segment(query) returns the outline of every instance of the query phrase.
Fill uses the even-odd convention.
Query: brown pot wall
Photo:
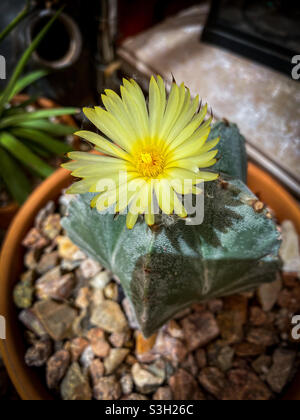
[[[68,171],[60,169],[36,189],[18,213],[8,232],[3,248],[0,260],[0,314],[6,318],[7,328],[7,339],[0,342],[0,349],[9,374],[18,392],[23,400],[48,400],[54,399],[46,388],[44,381],[35,370],[26,366],[24,360],[25,346],[23,340],[23,332],[21,324],[17,321],[17,310],[14,305],[12,297],[13,288],[23,269],[23,260],[24,250],[21,244],[23,239],[33,223],[37,212],[50,200],[57,199],[62,189],[66,188],[72,181]],[[263,171],[249,163],[249,186],[255,193],[259,193],[261,199],[267,203],[276,213],[280,221],[287,219],[292,220],[296,226],[300,235],[300,208],[292,197],[275,181]],[[286,395],[286,399],[300,400],[300,372]]]

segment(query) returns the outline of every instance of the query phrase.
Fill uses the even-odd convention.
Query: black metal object
[[[208,20],[202,35],[202,40],[222,47],[241,55],[261,63],[290,76],[294,65],[291,58],[300,53],[300,4],[299,0],[212,0],[212,5]]]
[[[50,98],[63,105],[74,105],[81,106],[99,103],[99,93],[96,88],[99,75],[99,64],[105,55],[100,50],[102,40],[109,40],[106,36],[109,29],[106,25],[104,11],[104,3],[111,3],[111,0],[32,0],[32,10],[28,16],[10,35],[0,46],[0,55],[6,56],[7,64],[7,77],[9,78],[22,53],[37,33],[51,16],[51,10],[57,10],[59,6],[66,5],[63,14],[49,32],[32,57],[27,67],[27,72],[36,68],[45,68],[50,69],[51,75],[35,84],[29,91],[33,94],[41,94]],[[0,0],[0,31],[4,29],[21,10],[25,4],[25,0]],[[1,80],[1,87],[5,84]],[[106,60],[103,64],[107,64]]]

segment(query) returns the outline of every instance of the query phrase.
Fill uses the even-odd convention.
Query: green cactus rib
[[[131,232],[126,229],[125,216],[120,216],[114,221],[114,214],[100,213],[90,207],[91,194],[84,195],[72,201],[69,210],[69,216],[63,220],[63,225],[72,241],[88,254],[118,276],[126,293],[133,305],[142,331],[146,337],[150,336],[162,325],[179,311],[193,303],[253,289],[263,283],[273,281],[280,266],[278,255],[280,244],[279,234],[273,221],[266,217],[266,211],[257,214],[250,204],[255,197],[241,181],[226,178],[226,188],[221,181],[212,182],[206,187],[205,198],[205,214],[204,223],[199,226],[187,226],[184,221],[176,221],[174,226],[167,228],[162,226],[158,232],[154,232],[147,227],[144,222],[139,223]]]
[[[217,147],[219,151],[217,158],[219,160],[215,166],[214,164],[213,170],[224,173],[241,180],[246,184],[247,182],[247,156],[244,137],[240,133],[238,128],[235,124],[229,123],[219,122],[214,125],[210,134],[209,139],[220,137],[220,141]]]
[[[278,254],[280,246],[280,235],[274,221],[267,217],[267,209],[257,213],[252,206],[255,196],[244,183],[247,176],[247,159],[244,139],[234,124],[217,123],[211,132],[211,139],[220,136],[218,170],[222,173],[219,180],[205,184],[204,221],[200,226],[188,226],[185,221],[172,218],[162,218],[158,229],[152,230],[141,220],[132,231],[126,230],[126,216],[120,215],[116,218],[108,212],[98,213],[96,209],[91,209],[90,204],[93,194],[85,194],[74,199],[69,206],[69,214],[61,223],[72,241],[91,257],[113,272],[120,280],[126,294],[132,303],[141,329],[145,337],[149,337],[161,326],[181,310],[194,303],[254,289],[263,283],[272,282],[281,266]]]

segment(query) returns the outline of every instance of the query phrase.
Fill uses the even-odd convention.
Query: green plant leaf
[[[37,156],[26,146],[20,141],[8,132],[2,132],[0,135],[0,145],[8,151],[17,159],[23,164],[34,171],[38,175],[45,178],[53,173],[53,168],[47,164]]]
[[[0,98],[0,116],[2,115],[5,105],[9,100],[17,82],[31,56],[33,52],[38,46],[52,25],[60,14],[63,9],[62,7],[45,26],[36,37],[31,44],[26,50],[23,54],[16,67],[13,74]]]
[[[60,108],[58,109],[52,109],[42,110],[31,112],[24,112],[23,114],[19,114],[15,116],[11,116],[0,120],[0,129],[9,127],[16,126],[24,122],[39,120],[44,118],[48,118],[66,115],[72,115],[78,113],[78,108]]]
[[[36,120],[32,121],[25,122],[18,124],[18,126],[26,128],[31,128],[40,130],[57,137],[60,137],[74,134],[77,129],[77,127],[69,126],[64,124],[54,123],[53,123],[48,120]]]
[[[2,178],[7,189],[10,193],[16,202],[17,201],[21,205],[26,200],[31,191],[31,186],[26,175],[19,165],[10,154],[6,152],[3,148],[0,148],[0,174]]]
[[[53,154],[37,144],[32,142],[29,140],[24,139],[23,144],[24,144],[29,148],[36,154],[45,159],[49,159]]]
[[[26,4],[25,7],[7,27],[1,32],[0,37],[0,44],[12,30],[26,17],[29,11],[30,7],[30,0],[26,0]]]
[[[25,101],[17,105],[10,107],[12,108],[5,109],[4,113],[3,114],[3,118],[14,115],[23,113],[23,115],[25,111],[24,109],[28,106],[36,102],[38,98],[38,96],[34,96],[36,97],[32,97]]]
[[[32,129],[22,128],[16,128],[9,131],[14,135],[19,138],[23,138],[31,141],[37,144],[43,148],[55,154],[63,155],[71,151],[73,149],[68,145],[59,140],[54,139],[48,135],[40,131]]]
[[[38,80],[48,75],[48,71],[44,70],[38,70],[33,72],[32,72],[18,80],[18,82],[16,83],[8,100],[9,101],[16,95],[23,91],[24,89],[32,84]]]

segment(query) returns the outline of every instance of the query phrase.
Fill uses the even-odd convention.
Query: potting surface
[[[99,399],[212,400],[267,400],[280,398],[300,366],[299,345],[291,339],[291,316],[300,311],[300,282],[297,275],[284,273],[272,284],[263,286],[257,291],[195,305],[181,313],[159,331],[155,345],[152,349],[144,349],[148,344],[139,333],[134,314],[117,279],[96,262],[86,257],[64,234],[59,221],[66,210],[66,196],[61,196],[59,209],[51,202],[37,216],[35,225],[24,240],[24,245],[27,249],[25,257],[25,270],[15,290],[14,297],[16,305],[20,308],[19,318],[26,328],[24,336],[28,344],[28,350],[24,356],[26,363],[34,369],[41,369],[45,384],[57,398],[68,400],[85,399]],[[284,246],[289,248],[289,241],[294,239],[295,231],[290,223],[284,226]],[[284,268],[291,269],[291,262],[287,254]]]

